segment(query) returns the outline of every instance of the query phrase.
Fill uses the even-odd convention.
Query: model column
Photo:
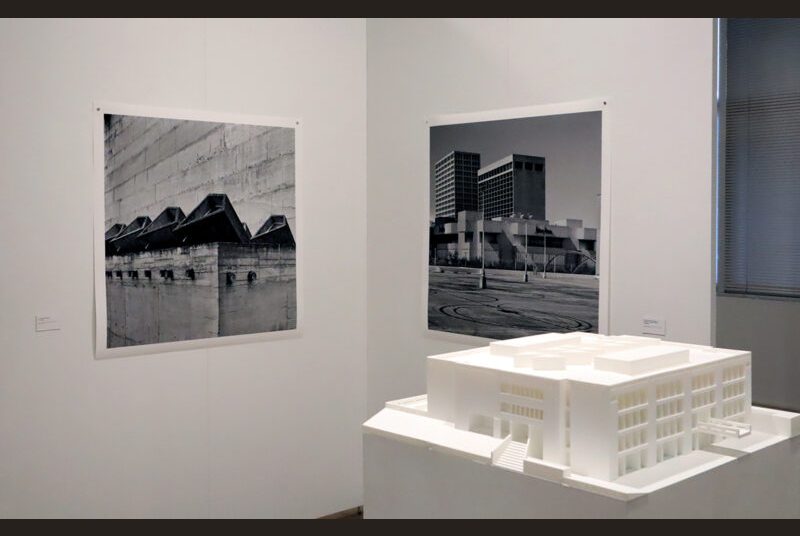
[[[653,382],[648,385],[646,392],[647,398],[647,450],[647,466],[651,466],[657,463],[658,438],[657,433],[657,405],[656,384]]]
[[[693,448],[693,437],[694,433],[692,429],[692,399],[691,378],[691,374],[685,374],[681,380],[681,384],[683,389],[683,400],[682,398],[683,410],[682,423],[684,432],[682,440],[682,454],[687,454],[691,452]]]

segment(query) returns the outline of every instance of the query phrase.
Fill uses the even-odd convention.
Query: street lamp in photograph
[[[524,264],[525,262],[523,282],[529,282],[528,275],[528,263],[529,259],[528,246],[528,223],[526,220],[525,225],[525,247]]]
[[[543,279],[546,279],[546,270],[548,261],[546,235],[547,237],[547,223],[545,223],[543,227],[543,252],[544,256],[543,271],[542,275]]]
[[[482,211],[481,222],[481,264],[480,277],[478,285],[478,289],[485,289],[487,285],[486,286],[485,263],[485,212]]]

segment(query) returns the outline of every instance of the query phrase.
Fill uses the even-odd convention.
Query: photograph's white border
[[[121,357],[206,348],[219,346],[250,343],[302,337],[303,293],[303,237],[302,162],[303,158],[302,141],[302,121],[298,118],[275,117],[134,105],[110,102],[92,102],[93,122],[93,155],[92,190],[94,198],[94,235],[95,359]],[[296,324],[294,329],[269,332],[198,339],[113,348],[107,348],[107,329],[105,263],[105,200],[104,143],[105,137],[104,114],[126,115],[185,120],[293,128],[295,132],[295,227],[293,231],[296,241]]]
[[[610,100],[606,98],[598,98],[578,101],[474,112],[440,115],[433,116],[425,121],[426,146],[428,153],[424,160],[426,165],[423,176],[427,177],[424,199],[425,218],[421,231],[425,246],[422,250],[422,296],[421,303],[423,332],[426,337],[469,345],[484,345],[494,339],[429,329],[428,324],[429,245],[430,195],[430,127],[512,119],[516,119],[597,111],[601,112],[601,201],[599,259],[600,281],[599,287],[598,334],[610,334],[610,235],[611,213],[611,154],[609,116]]]

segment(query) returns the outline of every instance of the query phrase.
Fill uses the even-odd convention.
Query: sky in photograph
[[[430,218],[434,218],[434,183],[433,164],[452,150],[481,153],[481,168],[512,153],[544,157],[546,174],[546,218],[551,221],[569,218],[582,219],[585,226],[599,228],[600,219],[601,165],[601,111],[547,116],[430,127]]]

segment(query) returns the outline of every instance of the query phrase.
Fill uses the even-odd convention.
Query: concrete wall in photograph
[[[187,214],[209,193],[224,193],[228,195],[240,218],[254,233],[272,213],[286,215],[291,228],[295,230],[295,161],[295,129],[128,116],[106,115],[106,142],[105,229],[116,223],[128,224],[137,216],[156,217],[166,206],[178,206]]]
[[[276,248],[264,245],[243,245],[212,243],[185,248],[181,247],[110,257],[106,259],[107,318],[108,347],[115,347],[176,341],[292,329],[296,327],[295,252],[294,248]]]
[[[297,324],[295,248],[289,248],[219,244],[219,331],[221,336],[293,329]],[[232,279],[227,274],[233,274]],[[248,277],[252,273],[255,277]]]

